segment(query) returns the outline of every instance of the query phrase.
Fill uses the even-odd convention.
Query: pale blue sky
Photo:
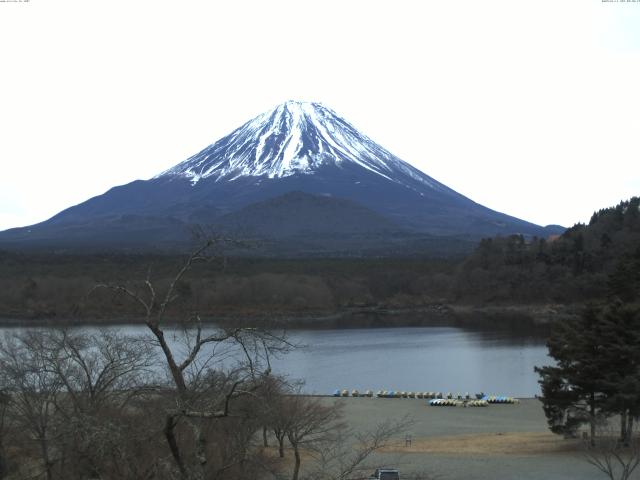
[[[589,0],[483,1],[427,2],[355,0],[345,1],[141,1],[31,0],[27,3],[0,3],[0,162],[0,229],[35,223],[118,184],[154,175],[192,155],[252,117],[289,98],[322,101],[393,153],[479,203],[539,224],[587,222],[593,211],[640,193],[640,4]]]

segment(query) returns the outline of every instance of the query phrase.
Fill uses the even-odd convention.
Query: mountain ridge
[[[343,200],[364,209],[369,220],[377,218],[381,228],[372,228],[380,233],[384,224],[397,225],[400,232],[440,236],[461,236],[478,240],[485,236],[517,234],[542,236],[563,231],[554,227],[545,228],[482,206],[427,175],[380,146],[330,109],[318,103],[288,101],[252,119],[194,155],[148,180],[138,180],[111,189],[105,193],[64,210],[48,220],[37,225],[0,232],[0,244],[69,243],[69,238],[60,238],[72,231],[77,244],[94,242],[103,228],[113,237],[119,227],[122,240],[130,233],[134,234],[140,248],[185,243],[192,225],[196,223],[216,225],[222,218],[231,223],[230,216],[239,215],[245,207],[294,192]],[[286,206],[289,224],[282,224],[282,231],[299,232],[300,223],[310,220],[294,214],[290,201]],[[142,223],[148,226],[148,234],[123,219],[131,215],[146,219]],[[326,202],[321,205],[327,215],[339,213],[334,203]],[[282,215],[274,213],[278,206],[270,205],[269,215]],[[118,242],[112,242],[112,247],[118,249]]]

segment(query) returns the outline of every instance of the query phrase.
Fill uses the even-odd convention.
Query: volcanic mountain
[[[341,251],[341,240],[347,240],[344,247],[352,250],[360,238],[369,247],[402,244],[402,239],[453,237],[476,240],[484,236],[515,233],[543,236],[558,232],[558,228],[545,228],[487,208],[456,192],[400,159],[364,135],[329,108],[317,103],[288,101],[258,116],[193,156],[149,180],[139,180],[117,187],[61,212],[43,223],[0,233],[0,246],[82,247],[97,249],[165,249],[187,244],[192,225],[211,225],[214,230],[271,241],[287,239],[286,246],[301,245],[295,240],[312,239],[310,250],[321,249],[324,239],[332,251]]]

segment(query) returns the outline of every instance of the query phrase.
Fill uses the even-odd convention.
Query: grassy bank
[[[517,405],[493,405],[481,408],[443,407],[428,407],[425,400],[412,399],[338,398],[338,402],[344,405],[345,418],[351,427],[358,430],[370,429],[381,420],[409,415],[414,421],[413,425],[390,446],[375,456],[371,463],[373,468],[377,465],[395,465],[407,476],[417,472],[448,480],[486,480],[498,478],[530,480],[588,480],[601,478],[600,474],[583,460],[583,448],[580,441],[563,439],[549,432],[541,403],[535,399],[524,399]],[[322,401],[329,403],[335,401],[328,398]],[[407,435],[411,441],[409,446],[406,440]]]

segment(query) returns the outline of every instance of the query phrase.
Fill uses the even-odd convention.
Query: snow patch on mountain
[[[322,104],[296,101],[288,101],[258,116],[195,155],[155,177],[179,176],[188,178],[193,185],[206,178],[231,181],[248,176],[255,177],[280,178],[296,175],[312,175],[324,166],[331,165],[342,167],[349,162],[393,182],[406,184],[407,177],[424,186],[439,190],[448,190],[446,187],[392,154],[355,129],[352,125]],[[407,184],[407,188],[416,188]]]

